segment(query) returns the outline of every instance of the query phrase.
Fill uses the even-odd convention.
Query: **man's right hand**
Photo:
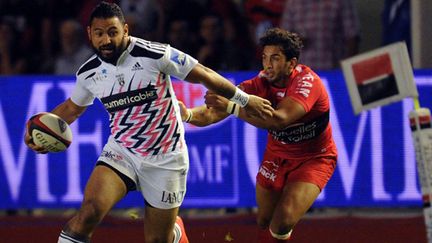
[[[178,103],[179,103],[180,111],[182,119],[182,121],[185,121],[187,119],[189,114],[188,115],[188,110],[187,108],[182,101],[179,100]]]
[[[221,112],[226,112],[227,107],[229,100],[226,98],[217,94],[216,93],[211,91],[207,91],[204,97],[205,98],[205,102],[208,108],[210,108],[210,107]]]
[[[26,130],[25,134],[24,139],[25,144],[31,149],[37,153],[44,154],[48,153],[48,149],[47,151],[44,147],[39,146],[35,144],[34,144],[33,140],[28,131],[29,129],[29,123],[27,122],[26,126]]]
[[[249,95],[249,99],[247,104],[244,108],[247,114],[251,116],[260,118],[264,119],[268,117],[272,117],[274,110],[269,101],[260,97],[253,95]],[[207,106],[223,112],[226,112],[227,105],[229,100],[211,91],[207,91],[205,98],[205,102]]]
[[[271,107],[271,102],[267,100],[257,96],[253,95],[249,95],[249,100],[247,104],[244,108],[247,113],[251,116],[254,116],[259,118],[264,119],[268,117],[272,117],[274,110],[272,106]]]

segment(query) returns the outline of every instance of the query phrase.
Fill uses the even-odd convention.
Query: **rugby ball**
[[[50,152],[62,152],[68,148],[72,141],[72,133],[70,127],[67,122],[58,116],[52,113],[47,112],[43,112],[35,115],[30,118],[28,122],[28,131],[33,140],[33,143],[39,146],[43,147]]]

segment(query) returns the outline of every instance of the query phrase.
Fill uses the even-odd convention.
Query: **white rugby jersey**
[[[184,129],[177,100],[172,87],[170,76],[171,75],[183,80],[198,62],[196,59],[166,44],[156,43],[133,37],[130,37],[131,43],[118,60],[116,66],[103,61],[94,55],[80,67],[76,75],[77,81],[70,99],[79,106],[87,106],[92,104],[95,97],[100,100],[110,115],[111,137],[134,154],[145,156],[150,155],[156,155],[172,151],[176,151],[185,146],[184,137]]]

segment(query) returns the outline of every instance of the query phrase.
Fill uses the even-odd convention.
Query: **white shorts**
[[[141,157],[133,154],[116,142],[110,137],[101,154],[98,160],[103,162],[114,168],[135,182],[137,188],[142,194],[146,201],[152,206],[156,208],[167,209],[178,207],[182,204],[186,191],[186,182],[189,165],[189,160],[186,146],[180,151],[176,151],[161,155]]]

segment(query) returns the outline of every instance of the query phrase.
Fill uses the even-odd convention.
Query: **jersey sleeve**
[[[306,73],[305,75],[302,75],[294,80],[295,84],[290,88],[289,93],[289,97],[302,105],[306,112],[309,112],[322,94],[323,85],[319,77],[310,73]]]
[[[260,88],[259,81],[259,77],[254,77],[254,78],[247,80],[244,81],[239,84],[240,89],[249,94],[256,95],[260,96],[260,92],[262,89]]]
[[[194,58],[187,54],[168,45],[165,53],[160,63],[160,70],[164,73],[175,77],[179,79],[184,80],[191,70],[197,65],[198,61]]]
[[[78,77],[77,80],[77,81],[71,95],[71,99],[76,105],[81,106],[88,106],[92,104],[95,98],[93,94],[81,83]]]

